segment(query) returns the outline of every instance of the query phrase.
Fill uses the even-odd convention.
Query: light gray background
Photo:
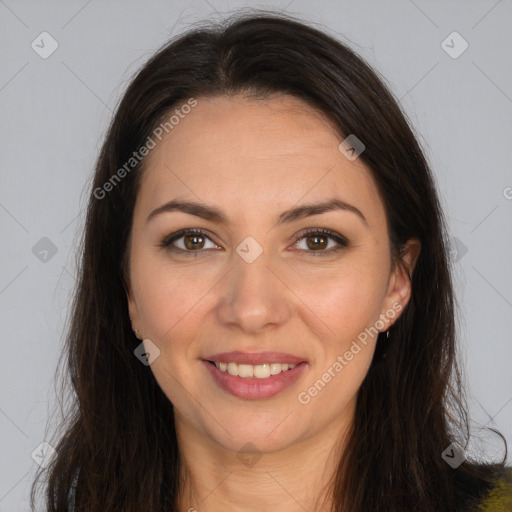
[[[512,442],[512,287],[511,254],[512,174],[511,170],[512,114],[512,1],[450,1],[401,0],[378,2],[286,0],[274,3],[213,0],[181,1],[30,1],[0,0],[1,65],[0,70],[0,177],[0,221],[2,240],[0,267],[1,370],[0,377],[0,511],[28,511],[28,490],[37,466],[30,455],[46,437],[45,428],[55,405],[54,374],[62,347],[75,270],[74,256],[93,165],[111,114],[131,75],[169,36],[181,32],[194,21],[245,6],[283,9],[308,21],[320,23],[352,47],[382,73],[408,113],[437,177],[441,197],[460,258],[454,274],[462,316],[461,341],[472,400],[471,411],[475,426],[496,426]],[[455,30],[470,44],[467,50],[455,60],[446,53],[440,43]],[[44,60],[30,46],[43,30],[49,32],[60,47]],[[44,263],[31,250],[42,237],[48,237],[59,251]],[[495,439],[480,435],[491,457],[502,447]],[[446,43],[460,50],[460,40]]]

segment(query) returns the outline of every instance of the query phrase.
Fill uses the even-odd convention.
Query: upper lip
[[[305,361],[305,359],[300,357],[294,356],[290,354],[275,352],[253,352],[255,353],[236,351],[225,352],[212,355],[205,357],[204,360],[216,362],[222,362],[226,363],[233,362],[240,364],[244,364],[255,365],[267,363],[279,363],[298,364]]]

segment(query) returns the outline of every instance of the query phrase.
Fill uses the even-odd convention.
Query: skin
[[[299,402],[297,395],[311,387],[349,348],[358,335],[384,317],[388,319],[379,331],[386,331],[399,315],[389,319],[389,309],[404,308],[410,297],[410,276],[420,249],[418,241],[409,240],[407,254],[399,265],[392,267],[384,207],[368,167],[359,159],[350,162],[337,148],[343,139],[322,115],[298,99],[278,94],[261,101],[240,96],[198,98],[198,103],[149,154],[135,208],[130,243],[130,266],[127,289],[130,317],[141,338],[151,340],[162,352],[149,367],[173,406],[182,468],[180,510],[220,511],[264,511],[279,508],[286,511],[329,510],[328,484],[342,453],[344,436],[353,421],[357,392],[370,367],[377,337],[373,337],[307,405]],[[246,400],[230,395],[216,385],[201,359],[210,354],[233,350],[252,351],[272,350],[298,355],[309,363],[296,383],[271,399]],[[291,207],[338,198],[360,209],[368,225],[352,212],[336,210],[276,226],[277,216]],[[229,218],[225,225],[175,210],[146,219],[152,211],[172,199],[189,200],[216,206]],[[174,253],[158,244],[167,236],[187,227],[205,230],[209,238],[175,240],[174,247],[201,253],[197,257]],[[350,246],[334,253],[325,253],[337,243],[329,237],[315,246],[315,237],[299,238],[307,228],[332,230],[347,238]],[[249,264],[235,250],[246,237],[254,237],[264,252]],[[240,449],[250,441],[254,459],[240,457]]]

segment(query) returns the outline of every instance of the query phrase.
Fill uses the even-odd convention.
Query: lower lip
[[[303,362],[290,369],[276,375],[272,375],[267,378],[262,379],[256,378],[244,378],[232,375],[219,369],[207,361],[203,361],[203,363],[212,375],[216,383],[225,391],[237,397],[252,400],[264,399],[272,397],[283,391],[294,383],[299,377],[305,369],[307,363]]]

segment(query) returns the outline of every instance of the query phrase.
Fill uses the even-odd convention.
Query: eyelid
[[[322,235],[335,241],[338,246],[325,250],[325,249],[316,251],[312,250],[295,250],[298,252],[315,255],[315,256],[330,255],[350,246],[350,242],[346,237],[335,231],[324,228],[306,228],[295,235],[293,245],[297,245],[299,241],[309,236]],[[189,235],[197,235],[206,238],[216,245],[219,246],[212,238],[208,231],[198,228],[186,228],[173,233],[164,237],[158,245],[163,248],[171,251],[188,255],[198,255],[213,250],[211,249],[185,250],[173,246],[172,244],[183,237]]]
[[[295,245],[301,240],[310,236],[319,235],[325,236],[325,237],[335,241],[337,245],[333,248],[315,251],[311,250],[310,251],[298,250],[298,252],[302,252],[309,255],[310,254],[316,256],[328,256],[350,246],[350,242],[346,237],[339,233],[330,229],[324,228],[306,228],[296,235],[294,245]]]
[[[197,235],[206,238],[216,245],[219,245],[213,240],[211,235],[205,230],[197,228],[186,228],[170,234],[164,237],[158,245],[162,247],[167,249],[172,250],[176,249],[177,252],[188,253],[195,253],[204,252],[204,250],[190,251],[186,251],[182,249],[176,248],[172,246],[173,243],[183,237],[189,235]]]

